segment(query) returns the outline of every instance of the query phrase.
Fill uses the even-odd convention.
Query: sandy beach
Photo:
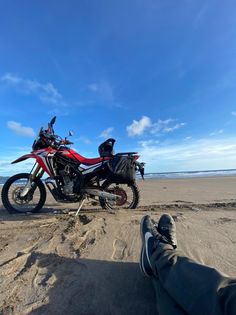
[[[9,215],[0,203],[0,314],[120,314],[157,314],[155,306],[156,302],[152,282],[141,275],[138,264],[140,251],[139,223],[143,215],[150,214],[154,219],[158,219],[162,213],[169,213],[173,215],[177,225],[178,247],[187,255],[202,263],[210,265],[231,276],[236,275],[236,176],[203,178],[152,180],[138,181],[141,195],[140,206],[135,210],[117,210],[114,214],[103,210],[97,205],[85,204],[78,217],[75,217],[76,204],[57,204],[49,194],[44,208],[39,214],[29,215]]]

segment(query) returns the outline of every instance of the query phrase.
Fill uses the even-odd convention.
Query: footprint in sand
[[[215,220],[215,224],[223,224],[231,222],[229,223],[235,223],[236,221],[236,219],[229,218],[225,217],[221,217]]]
[[[183,213],[179,212],[180,213],[176,213],[176,215],[172,215],[173,218],[175,222],[182,221],[186,220],[185,219],[185,217]]]
[[[36,288],[40,286],[53,286],[56,281],[56,277],[53,273],[49,272],[46,268],[42,268],[44,269],[37,271],[33,279],[32,283],[34,288]]]
[[[114,250],[111,258],[114,260],[122,260],[124,257],[124,253],[125,249],[127,246],[126,242],[123,242],[125,241],[119,239],[115,239],[113,243],[113,246]]]

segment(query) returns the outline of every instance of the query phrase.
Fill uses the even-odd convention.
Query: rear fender
[[[36,158],[34,154],[28,154],[24,155],[17,159],[10,163],[13,164],[18,163],[30,158]]]
[[[145,163],[141,162],[138,162],[136,159],[135,164],[136,170],[139,171],[142,178],[143,180],[144,178],[144,169]]]

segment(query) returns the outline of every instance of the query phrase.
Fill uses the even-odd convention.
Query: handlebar
[[[66,139],[62,139],[60,142],[61,145],[71,145],[74,143]]]
[[[54,131],[53,126],[55,122],[56,118],[55,116],[48,124],[48,128],[47,129],[43,129],[43,126],[40,130],[39,133],[32,146],[33,150],[36,150],[44,148],[51,147],[57,149],[61,146],[71,145],[74,143],[70,141],[69,141],[66,136],[63,140],[60,136],[54,134]],[[69,135],[71,135],[70,132]]]
[[[41,131],[41,136],[45,137],[48,141],[49,139],[49,145],[53,147],[58,147],[62,145],[71,145],[74,143],[72,142],[65,138],[66,139],[63,139],[59,136],[52,133],[48,132],[48,130],[43,131],[42,129]]]

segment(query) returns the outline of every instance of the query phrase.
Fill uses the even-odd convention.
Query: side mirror
[[[56,116],[54,116],[51,120],[49,124],[51,125],[49,126],[53,126],[56,120]]]
[[[67,140],[67,138],[74,135],[74,132],[70,130],[68,135],[69,136],[65,137],[65,140]]]

